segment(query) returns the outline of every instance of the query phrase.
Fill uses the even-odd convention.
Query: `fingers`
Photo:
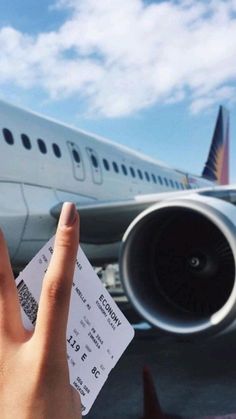
[[[0,331],[1,335],[7,334],[13,336],[17,339],[24,331],[21,319],[20,307],[17,290],[15,284],[14,278],[11,267],[8,251],[2,231],[0,229]]]
[[[78,391],[71,385],[72,399],[73,400],[74,414],[77,419],[81,419],[81,399]]]
[[[39,340],[39,344],[44,346],[48,350],[52,346],[57,350],[66,350],[66,332],[70,298],[72,283],[74,272],[77,252],[79,241],[79,216],[73,203],[64,203],[59,221],[55,239],[54,250],[47,272],[44,279],[40,300],[36,326],[35,335]]]

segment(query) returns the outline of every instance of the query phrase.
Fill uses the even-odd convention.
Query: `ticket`
[[[70,377],[70,382],[80,394],[81,398],[83,416],[88,413],[110,372],[134,336],[134,330],[107,291],[93,269],[80,246],[79,247],[73,281],[67,330],[67,353]],[[29,330],[33,329],[36,319],[43,278],[48,266],[53,250],[54,236],[37,254],[20,274],[16,280],[24,326]]]

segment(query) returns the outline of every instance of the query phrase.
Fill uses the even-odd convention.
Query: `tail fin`
[[[210,149],[207,161],[204,168],[202,173],[202,177],[215,182],[222,185],[229,183],[229,114],[228,110],[221,106],[220,106]]]

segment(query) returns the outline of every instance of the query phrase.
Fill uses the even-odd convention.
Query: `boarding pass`
[[[67,353],[70,377],[70,382],[80,394],[83,416],[88,413],[109,374],[134,336],[134,330],[115,303],[92,268],[81,247],[79,247],[73,281],[67,331]],[[53,237],[37,254],[20,274],[16,280],[24,326],[31,330],[35,325],[43,278],[48,266],[53,251],[54,239]]]

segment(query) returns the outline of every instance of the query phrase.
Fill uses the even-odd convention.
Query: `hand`
[[[19,301],[14,279],[11,268],[8,253],[2,233],[0,231],[0,413],[1,419],[81,419],[81,409],[79,393],[70,386],[67,360],[66,341],[66,333],[70,296],[79,239],[79,218],[74,205],[66,202],[63,206],[56,235],[54,251],[50,264],[44,279],[40,300],[36,326],[33,332],[26,331],[23,326],[21,318]]]

